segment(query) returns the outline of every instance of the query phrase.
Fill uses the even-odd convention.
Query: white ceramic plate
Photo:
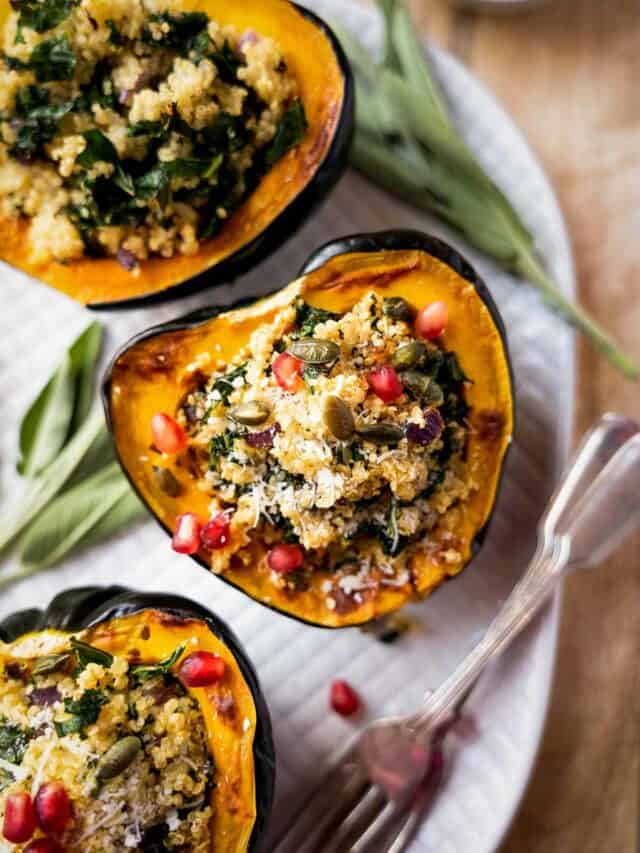
[[[287,820],[301,792],[316,779],[326,757],[355,727],[327,711],[329,680],[342,675],[359,689],[367,702],[367,716],[416,708],[426,690],[437,686],[471,648],[517,579],[533,549],[535,521],[565,461],[571,429],[573,402],[573,344],[567,328],[542,307],[538,295],[468,250],[435,222],[395,201],[352,172],[342,182],[327,205],[278,255],[235,284],[178,303],[100,317],[108,330],[107,353],[137,331],[202,304],[269,290],[290,281],[312,249],[336,235],[400,226],[434,231],[459,246],[482,271],[502,310],[507,325],[517,386],[517,430],[494,523],[482,554],[466,572],[412,612],[425,628],[388,647],[357,630],[329,632],[304,626],[261,607],[170,550],[166,536],[153,522],[145,522],[116,539],[67,561],[63,567],[9,588],[0,596],[0,616],[26,606],[42,605],[68,585],[123,582],[137,588],[177,591],[204,602],[234,626],[256,664],[273,716],[279,763],[275,826]],[[557,600],[481,684],[472,704],[479,734],[456,752],[444,790],[413,845],[413,853],[484,853],[498,846],[523,792],[539,741],[547,704],[555,649],[558,608]],[[3,266],[0,288],[0,367],[2,498],[7,503],[20,487],[14,469],[19,419],[67,345],[95,315],[26,276]],[[572,263],[565,227],[552,190],[522,136],[489,94],[451,56],[435,53],[436,69],[471,145],[523,214],[554,274],[567,293],[573,290]],[[339,18],[374,48],[381,36],[377,16],[359,5],[338,0],[309,0],[308,4],[328,18]],[[0,572],[11,570],[11,560],[3,560]]]

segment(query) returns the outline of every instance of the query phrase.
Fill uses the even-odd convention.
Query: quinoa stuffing
[[[32,262],[69,261],[84,255],[113,256],[135,275],[141,260],[151,257],[195,254],[201,242],[213,237],[276,161],[300,142],[308,125],[296,82],[275,42],[251,30],[241,32],[215,22],[202,12],[184,12],[179,0],[14,0],[4,29],[0,93],[0,213],[6,217],[30,219],[29,238]]]
[[[47,850],[109,852],[128,850],[208,851],[212,849],[210,791],[215,782],[215,769],[207,747],[207,731],[198,703],[170,671],[186,647],[178,647],[168,660],[147,664],[112,655],[72,637],[69,647],[34,659],[5,660],[0,691],[0,850],[27,850],[26,844],[49,838]]]
[[[329,573],[323,584],[327,608],[345,612],[386,586],[399,588],[412,585],[411,562],[418,554],[434,552],[447,564],[461,559],[454,534],[445,533],[432,540],[430,535],[445,515],[455,514],[476,488],[465,454],[469,429],[465,396],[466,379],[455,353],[444,350],[436,323],[446,321],[446,305],[436,302],[419,313],[401,298],[380,299],[371,290],[342,315],[319,309],[300,300],[279,310],[273,321],[254,330],[246,348],[229,364],[219,363],[184,399],[175,419],[161,414],[153,423],[156,450],[185,451],[195,464],[199,485],[210,497],[210,520],[195,543],[189,515],[179,518],[173,548],[190,554],[204,544],[216,574],[252,561],[254,540],[267,543],[264,569],[276,587],[294,592],[308,589],[314,571]],[[158,487],[168,492],[168,484],[158,480]]]

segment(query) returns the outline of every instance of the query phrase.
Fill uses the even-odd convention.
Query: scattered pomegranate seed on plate
[[[360,698],[354,689],[345,680],[334,680],[331,685],[330,694],[330,704],[332,709],[341,716],[348,717],[357,713],[361,707],[361,702]]]

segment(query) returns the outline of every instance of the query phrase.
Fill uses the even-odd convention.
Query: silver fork
[[[627,418],[609,413],[585,437],[538,527],[538,546],[530,564],[479,643],[434,693],[427,697],[421,710],[410,716],[384,718],[369,725],[338,753],[326,774],[275,842],[269,853],[402,853],[434,796],[442,776],[442,742],[487,664],[505,649],[525,627],[563,577],[572,569],[593,567],[605,559],[640,522],[640,426]]]

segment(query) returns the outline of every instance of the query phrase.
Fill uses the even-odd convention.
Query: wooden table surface
[[[411,9],[424,32],[460,57],[492,89],[524,131],[555,185],[573,239],[580,299],[640,361],[640,0],[550,0],[544,8],[507,16],[454,11],[445,0],[410,0]],[[543,743],[530,787],[501,853],[639,853],[640,844],[640,541],[640,537],[599,571],[570,579],[567,585],[554,690]],[[583,342],[579,342],[578,436],[605,410],[616,410],[640,419],[640,385],[623,380]]]

